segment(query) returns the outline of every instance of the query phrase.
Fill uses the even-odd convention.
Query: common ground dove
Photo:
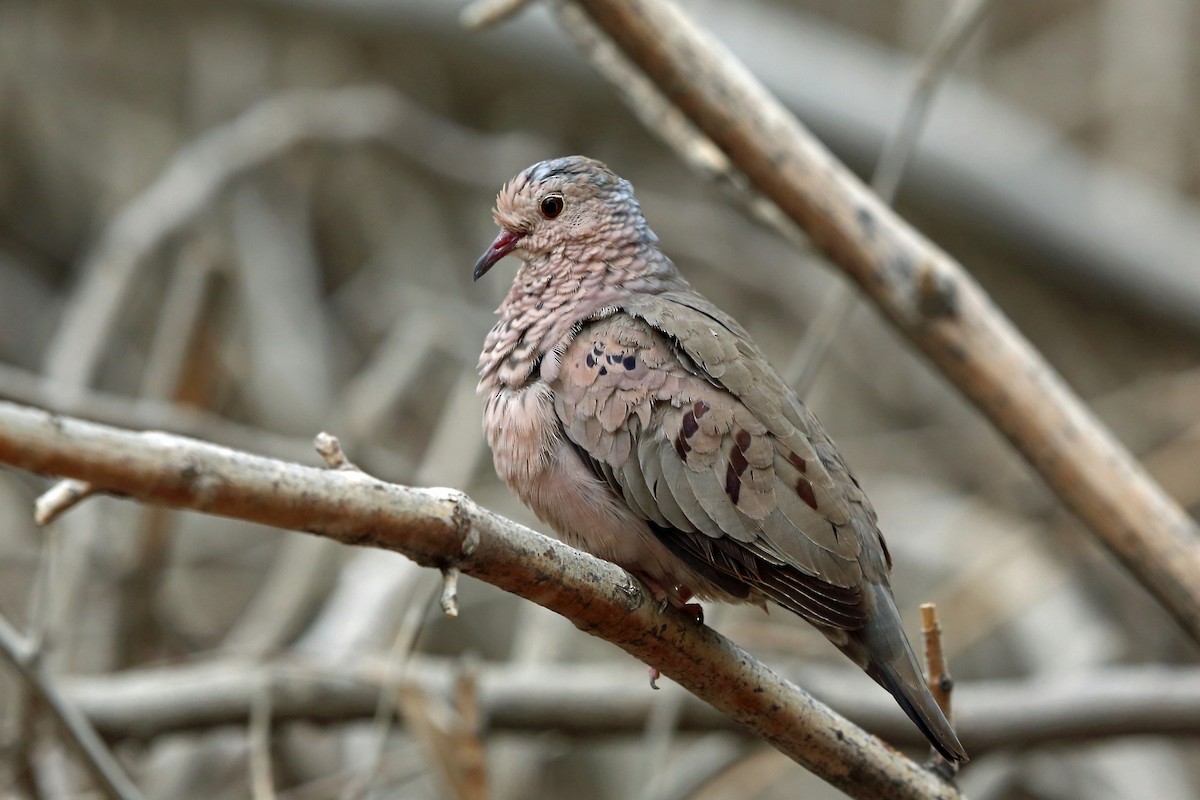
[[[928,690],[901,624],[889,584],[890,557],[868,499],[819,422],[778,375],[741,325],[694,290],[660,249],[627,182],[596,160],[575,156],[536,163],[504,185],[493,214],[501,232],[474,267],[476,280],[509,252],[524,260],[481,352],[479,392],[486,397],[484,428],[498,475],[567,542],[624,568],[644,582],[658,601],[681,606],[694,597],[728,602],[776,603],[810,622],[890,693],[942,755],[953,761],[967,760],[962,746]]]

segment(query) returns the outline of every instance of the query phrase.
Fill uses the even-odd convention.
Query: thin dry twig
[[[65,735],[66,740],[102,792],[112,800],[141,800],[142,796],[138,789],[129,779],[88,720],[59,690],[54,679],[47,672],[37,658],[37,654],[4,617],[0,615],[0,651],[44,707],[51,712]]]
[[[530,0],[475,0],[461,10],[459,21],[466,29],[478,31],[492,27],[516,15],[532,2]]]
[[[253,800],[271,800],[276,796],[272,765],[271,749],[272,700],[270,684],[265,681],[260,687],[251,705],[248,736],[249,744],[249,758],[252,794]]]
[[[37,498],[34,507],[34,521],[40,526],[48,525],[68,510],[95,493],[96,489],[86,482],[70,479],[65,479],[57,483]]]
[[[407,488],[329,470],[293,465],[160,433],[131,433],[0,402],[0,461],[29,471],[87,479],[103,490],[141,500],[314,533],[343,543],[396,549],[423,566],[440,568],[453,564],[466,573],[557,611],[582,629],[616,644],[723,711],[832,784],[859,798],[954,798],[957,792],[786,682],[723,637],[673,609],[663,612],[622,569],[584,554],[483,509],[453,490]]]
[[[1196,641],[1200,641],[1200,528],[1140,467],[956,262],[899,218],[837,161],[716,41],[667,0],[576,0],[587,13],[695,124],[709,136],[766,196],[808,231],[816,244],[853,278],[884,312],[1007,437],[1062,499]]]
[[[459,612],[457,597],[457,591],[458,579],[460,572],[456,566],[450,566],[442,569],[442,588],[440,596],[440,605],[445,615],[452,618],[457,617]]]
[[[922,630],[928,674],[927,679],[933,697],[948,720],[953,723],[951,696],[953,681],[943,652],[941,635],[942,630],[938,620],[936,605],[932,603],[923,603],[920,607]]]
[[[938,621],[936,605],[932,603],[922,603],[920,609],[927,673],[927,679],[932,695],[948,721],[954,722],[951,703],[951,695],[953,683],[942,646],[942,630]],[[934,748],[930,747],[931,759],[942,773],[950,777],[957,774],[958,764],[947,760]]]

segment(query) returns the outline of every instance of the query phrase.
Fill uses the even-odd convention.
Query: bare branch
[[[809,232],[814,242],[870,296],[899,330],[911,339],[1020,451],[1060,497],[1196,641],[1200,639],[1200,529],[1096,419],[957,263],[898,217],[841,164],[717,41],[699,29],[670,0],[577,0],[579,4],[671,100],[743,170],[754,186]]]
[[[29,471],[86,479],[101,489],[140,500],[313,533],[349,544],[373,546],[399,551],[423,566],[439,568],[453,565],[468,574],[557,611],[585,631],[609,641],[658,669],[832,784],[859,798],[954,798],[958,792],[820,704],[718,634],[673,609],[662,612],[629,575],[615,565],[595,559],[479,507],[458,491],[406,488],[345,473],[293,465],[160,433],[131,433],[0,402],[0,461]]]
[[[168,733],[245,723],[264,681],[270,685],[274,720],[331,723],[368,719],[375,713],[381,688],[389,681],[388,667],[377,660],[332,665],[310,660],[278,660],[255,663],[229,659],[191,664],[128,670],[116,674],[63,677],[63,692],[107,736],[147,740]],[[1200,728],[1200,668],[1151,666],[1078,669],[1025,679],[958,682],[954,689],[958,728],[974,755],[1005,748],[1030,748],[1049,743],[1084,742],[1104,737],[1194,735]],[[641,735],[661,694],[646,689],[644,671],[628,664],[489,664],[480,665],[477,676],[479,712],[491,731],[556,731],[569,736]],[[855,672],[806,664],[783,665],[780,670],[858,724],[897,745],[923,748],[928,742],[887,696]],[[405,667],[403,681],[418,684],[428,695],[452,696],[456,660],[414,656]],[[677,724],[682,733],[746,729],[693,697],[685,697]]]

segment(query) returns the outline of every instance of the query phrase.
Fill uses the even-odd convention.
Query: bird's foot
[[[650,666],[648,669],[650,687],[654,690],[659,690],[660,688],[656,682],[661,678],[661,672],[656,667]]]
[[[668,589],[658,582],[644,575],[637,575],[646,586],[653,600],[658,606],[659,613],[665,612],[668,607],[673,606],[680,609],[689,615],[699,624],[704,624],[704,612],[699,603],[687,602],[694,596],[691,589],[685,586],[676,586]]]

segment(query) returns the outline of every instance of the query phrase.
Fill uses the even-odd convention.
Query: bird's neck
[[[618,308],[633,294],[653,294],[686,285],[671,262],[656,249],[640,248],[618,248],[602,254],[589,253],[590,262],[584,263],[577,254],[560,251],[543,258],[528,261],[521,267],[507,296],[497,311],[499,320],[487,337],[480,360],[481,388],[519,387],[535,377],[542,358],[570,340],[581,323],[612,308]]]

